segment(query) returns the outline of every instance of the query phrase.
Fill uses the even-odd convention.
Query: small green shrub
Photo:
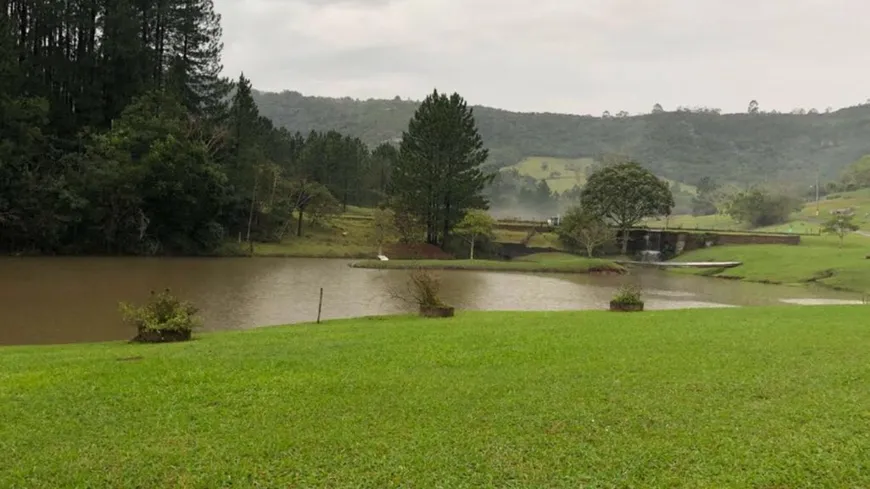
[[[152,291],[149,302],[143,306],[136,306],[123,302],[119,306],[124,321],[136,327],[139,333],[155,331],[168,332],[166,331],[189,333],[201,325],[197,315],[198,309],[188,302],[183,301],[171,294],[169,288],[159,293]]]
[[[631,284],[621,286],[613,297],[612,302],[624,305],[639,305],[643,304],[641,297],[642,292],[639,286]]]

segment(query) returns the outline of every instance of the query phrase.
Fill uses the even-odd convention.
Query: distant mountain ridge
[[[621,153],[633,157],[659,175],[690,184],[705,176],[737,183],[787,182],[800,185],[815,183],[817,171],[823,180],[836,178],[846,166],[870,152],[870,105],[861,105],[824,114],[719,114],[712,112],[682,111],[610,118],[550,113],[520,113],[480,106],[474,108],[478,125],[491,154],[491,163],[498,167],[513,165],[528,156],[546,156],[568,158],[596,157],[608,153]],[[306,96],[297,92],[285,91],[280,93],[254,92],[262,114],[279,126],[304,133],[332,129],[359,137],[371,146],[399,138],[420,102],[397,99],[387,100],[378,99],[362,100]]]

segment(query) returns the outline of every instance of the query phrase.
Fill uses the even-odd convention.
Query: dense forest
[[[392,144],[371,150],[361,139],[330,130],[297,132],[274,127],[270,120],[260,115],[252,97],[251,83],[243,75],[233,82],[222,77],[220,17],[208,0],[0,0],[0,250],[15,253],[188,254],[211,253],[231,242],[281,239],[285,234],[300,233],[304,222],[316,221],[349,205],[373,205],[381,200],[397,150]]]
[[[746,114],[721,114],[718,110],[681,108],[669,112],[656,105],[650,114],[630,116],[624,112],[600,117],[537,113],[517,113],[485,107],[475,107],[475,116],[490,153],[490,164],[507,167],[527,156],[541,156],[575,158],[620,153],[638,160],[658,175],[693,185],[702,177],[713,177],[718,181],[742,184],[776,183],[810,184],[816,182],[818,172],[823,180],[835,180],[846,166],[870,152],[870,104],[836,111],[797,110],[788,114],[762,112],[757,103],[749,103]],[[398,138],[418,103],[402,99],[365,101],[304,96],[296,92],[285,91],[281,93],[254,93],[262,113],[277,125],[293,131],[331,128],[358,137],[370,145]]]

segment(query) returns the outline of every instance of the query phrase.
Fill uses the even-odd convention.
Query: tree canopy
[[[646,217],[669,215],[674,205],[674,200],[669,186],[636,162],[626,162],[605,166],[591,175],[582,193],[581,201],[584,209],[611,222],[623,231],[622,253],[627,252],[628,238],[628,230]]]
[[[303,218],[317,225],[342,206],[376,204],[382,200],[397,152],[389,143],[373,154],[361,139],[334,131],[291,131],[277,127],[259,112],[250,80],[242,74],[234,83],[221,76],[221,20],[210,0],[45,0],[9,0],[0,2],[0,252],[132,254],[209,254],[230,241],[282,239],[294,225],[300,234]]]
[[[842,248],[844,242],[845,236],[861,228],[853,222],[854,215],[850,214],[840,214],[838,215],[833,215],[823,224],[822,229],[824,233],[836,235],[840,241],[840,245]]]
[[[456,233],[466,238],[470,244],[469,259],[474,260],[476,243],[480,238],[491,236],[496,223],[494,219],[485,211],[477,209],[473,209],[466,213],[464,217],[458,224],[455,229]]]
[[[749,224],[754,227],[760,227],[784,223],[788,221],[790,214],[800,210],[802,205],[800,200],[785,194],[776,193],[757,187],[744,192],[739,192],[732,197],[729,203],[727,212],[735,221]]]
[[[455,93],[449,96],[439,93],[435,90],[421,105],[408,124],[408,129],[403,134],[399,150],[399,157],[392,171],[388,190],[396,214],[407,213],[414,216],[425,226],[427,242],[444,246],[452,229],[465,215],[469,210],[486,208],[487,203],[483,195],[484,187],[491,178],[480,169],[488,156],[488,151],[484,148],[482,139],[477,130],[473,113],[462,97]]]
[[[615,236],[613,229],[598,215],[580,206],[575,206],[568,211],[562,219],[557,231],[560,241],[571,250],[584,250],[588,257],[592,257],[599,248],[613,241]]]

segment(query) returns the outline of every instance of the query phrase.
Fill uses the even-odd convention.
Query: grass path
[[[678,487],[685,488],[870,487],[870,330],[865,306],[844,307],[785,307],[707,311],[696,310],[638,313],[464,313],[449,321],[408,318],[366,319],[208,335],[187,344],[141,346],[118,344],[0,348],[0,487],[104,488],[409,487],[481,488]]]

